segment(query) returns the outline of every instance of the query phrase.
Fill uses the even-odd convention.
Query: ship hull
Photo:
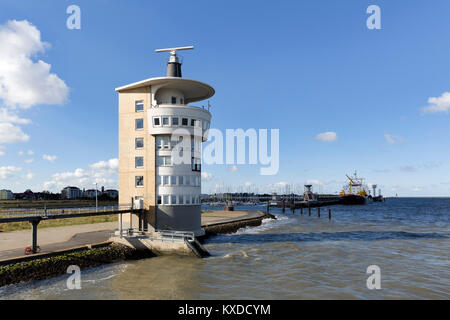
[[[377,197],[373,197],[373,201],[376,202],[382,202],[384,200],[383,196],[375,196]]]
[[[342,195],[341,198],[341,204],[348,205],[362,205],[366,204],[367,200],[366,197],[357,195],[350,194],[348,195]]]

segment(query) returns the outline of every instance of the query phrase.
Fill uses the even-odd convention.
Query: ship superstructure
[[[357,175],[356,170],[353,177],[346,175],[347,179],[350,180],[348,184],[344,185],[343,189],[340,193],[341,199],[342,204],[365,204],[368,199],[369,191],[368,187],[364,183],[364,178],[359,178]]]

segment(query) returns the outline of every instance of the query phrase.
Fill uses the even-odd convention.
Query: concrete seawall
[[[262,216],[253,218],[243,219],[235,221],[222,222],[222,223],[209,224],[204,226],[205,234],[202,238],[203,239],[220,234],[226,234],[233,233],[237,231],[242,228],[248,227],[257,226],[261,225],[264,219],[272,219],[276,218],[273,215],[264,213]]]

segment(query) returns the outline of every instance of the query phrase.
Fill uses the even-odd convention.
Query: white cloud
[[[208,181],[212,180],[214,176],[210,173],[206,172],[202,171],[204,172],[201,172],[201,177],[202,181]]]
[[[90,165],[91,168],[97,170],[112,170],[117,171],[118,167],[118,159],[116,158],[105,161],[100,161],[96,163]]]
[[[41,41],[40,31],[26,20],[20,21],[12,20],[0,26],[0,100],[2,104],[0,111],[0,144],[26,142],[31,138],[18,126],[29,124],[30,120],[19,117],[15,111],[10,111],[6,108],[13,109],[21,108],[25,109],[40,104],[61,104],[66,101],[69,90],[65,83],[57,75],[50,73],[51,65],[41,60],[36,61],[31,60],[39,53],[43,53],[50,45]]]
[[[35,153],[31,150],[28,150],[27,153],[28,155],[32,155]]]
[[[323,142],[333,142],[337,140],[337,134],[334,132],[323,132],[325,133],[320,133],[317,135],[316,135],[315,139],[319,140]]]
[[[46,181],[44,184],[44,189],[54,191],[59,191],[63,188],[70,185],[76,186],[80,188],[92,188],[96,182],[100,185],[103,185],[107,187],[117,187],[118,159],[114,158],[106,161],[102,161],[89,165],[89,169],[78,168],[73,171],[59,173],[55,173],[50,181]]]
[[[35,175],[33,174],[35,173],[30,173],[32,172],[28,173],[27,172],[26,178],[30,180],[33,179]]]
[[[22,169],[23,168],[12,166],[2,166],[4,167],[0,167],[0,179],[7,179],[13,177],[15,173],[21,171]]]
[[[422,107],[422,112],[425,113],[433,113],[448,112],[450,109],[450,92],[445,92],[439,97],[430,97],[428,100],[429,105],[423,108]]]
[[[3,123],[7,123],[24,124],[28,124],[32,122],[28,119],[21,118],[15,114],[10,112],[8,109],[4,108],[0,108],[0,122]]]
[[[43,157],[43,159],[48,161],[50,162],[54,162],[57,158],[57,156],[55,156],[44,154]]]
[[[251,182],[245,182],[244,186],[245,185],[247,187],[249,187],[253,185]]]
[[[23,161],[28,164],[33,162],[35,160],[31,158],[32,159],[27,159]]]
[[[234,172],[238,171],[238,167],[234,165],[235,166],[233,166],[228,169],[232,172]]]
[[[19,151],[18,153],[21,157],[24,153],[23,151]]]
[[[306,184],[317,185],[324,185],[324,182],[320,181],[322,180],[314,179],[310,179],[306,181]]]
[[[397,136],[389,134],[390,133],[385,133],[385,135],[384,135],[387,142],[392,145],[397,145],[402,143],[403,142],[403,138],[401,136]]]
[[[4,156],[5,154],[5,153],[4,150],[3,152],[4,148],[3,146],[0,146],[0,156]]]
[[[21,128],[10,123],[1,123],[0,121],[0,144],[7,143],[25,142],[29,140],[29,136],[23,132]]]
[[[407,166],[401,166],[400,169],[401,171],[406,172],[413,173],[411,172],[416,172],[417,170],[417,168],[413,166],[405,165]]]
[[[39,104],[61,104],[66,101],[69,90],[65,83],[55,74],[50,73],[51,65],[41,60],[34,62],[31,58],[44,51],[51,46],[49,44],[41,41],[41,35],[39,30],[29,22],[25,20],[21,21],[12,20],[0,26],[0,43],[2,44],[0,52],[0,97],[6,106],[14,108],[16,107],[27,108]]]

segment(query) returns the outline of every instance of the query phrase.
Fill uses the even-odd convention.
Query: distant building
[[[97,197],[100,197],[102,194],[102,192],[94,189],[88,189],[83,192],[83,197],[91,199],[95,198],[97,194]]]
[[[11,192],[13,191],[2,189],[4,190],[0,190],[0,200],[10,200],[15,199],[15,197],[13,193]]]
[[[62,199],[75,199],[80,198],[83,196],[82,191],[77,187],[70,186],[66,187],[61,191],[61,195]],[[95,198],[95,195],[94,196]]]
[[[113,199],[117,199],[118,197],[118,191],[113,189],[107,189],[109,190],[105,190],[104,193],[105,194],[110,198]]]

